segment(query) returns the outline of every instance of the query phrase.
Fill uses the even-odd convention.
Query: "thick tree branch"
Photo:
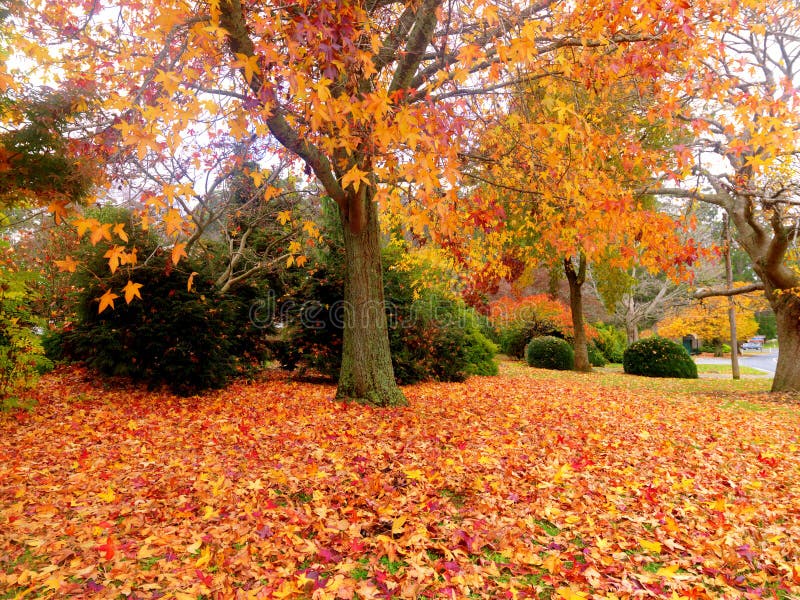
[[[693,297],[696,299],[702,299],[712,297],[729,297],[748,293],[765,289],[763,283],[758,282],[730,289],[726,288],[700,288],[694,292]]]
[[[425,51],[430,43],[437,21],[437,9],[441,4],[443,0],[424,0],[422,4],[417,10],[413,27],[408,35],[408,39],[404,52],[395,72],[389,88],[389,93],[409,88],[415,74],[423,58]]]
[[[266,121],[268,127],[273,136],[286,148],[302,159],[319,179],[326,191],[340,207],[346,207],[347,197],[335,175],[329,160],[321,150],[302,137],[298,133],[289,123],[281,109],[276,106]],[[249,58],[255,56],[255,46],[249,35],[242,6],[240,0],[222,0],[220,4],[220,24],[228,33],[228,44],[232,54],[242,54]],[[262,78],[254,76],[249,80],[249,87],[257,97],[262,97],[262,88],[266,83]]]

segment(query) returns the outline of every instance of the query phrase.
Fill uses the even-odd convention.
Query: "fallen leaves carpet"
[[[385,410],[333,402],[334,387],[275,379],[184,399],[136,388],[108,386],[79,370],[62,370],[44,378],[37,389],[35,410],[0,413],[0,598],[566,598],[800,598],[800,409],[786,404],[689,395],[656,386],[634,389],[589,376],[518,370],[456,384],[425,384],[405,388],[410,407]]]

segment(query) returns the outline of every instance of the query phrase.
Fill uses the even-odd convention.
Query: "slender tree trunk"
[[[740,372],[738,352],[738,339],[734,298],[731,295],[728,299],[728,312],[730,332],[731,354],[732,374],[732,378],[736,380],[740,379]],[[731,250],[732,240],[730,228],[729,218],[727,213],[723,213],[723,221],[725,240],[725,252],[726,284],[729,289],[733,289],[733,278],[732,273]]]
[[[379,406],[405,405],[407,401],[395,381],[391,358],[385,309],[377,206],[370,196],[361,199],[365,212],[364,226],[354,233],[343,215],[344,242],[346,255],[345,284],[344,296],[345,302],[342,361],[336,398]]]
[[[583,316],[582,293],[582,286],[585,281],[586,267],[585,255],[581,254],[577,273],[570,258],[565,259],[564,263],[566,276],[569,284],[570,306],[574,332],[574,350],[575,358],[574,371],[588,372],[592,370],[588,355],[587,340]]]
[[[775,376],[773,380],[772,392],[800,392],[800,298],[790,293],[785,293],[773,299],[771,304],[776,316],[779,347],[779,353]]]

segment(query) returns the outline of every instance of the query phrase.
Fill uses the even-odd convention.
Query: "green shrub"
[[[624,373],[654,377],[697,378],[697,367],[683,346],[661,337],[652,337],[635,342],[625,351],[623,359]]]
[[[414,281],[426,281],[426,272],[407,269],[403,262],[407,249],[394,244],[382,250],[385,295],[389,328],[389,339],[395,378],[399,384],[408,384],[425,380],[460,381],[471,375],[493,375],[497,373],[497,365],[493,359],[497,347],[480,331],[483,325],[476,311],[437,287],[415,291]],[[325,228],[326,247],[315,256],[309,269],[283,293],[277,311],[283,326],[279,337],[269,343],[273,356],[286,369],[311,369],[332,379],[338,376],[341,364],[342,326],[339,310],[342,305],[344,263],[342,241],[334,221]]]
[[[609,363],[605,356],[600,350],[594,343],[589,343],[587,346],[588,356],[591,366],[598,367],[602,367]]]
[[[522,318],[506,324],[500,329],[499,338],[500,351],[510,357],[520,359],[524,358],[526,346],[533,338],[547,336],[564,338],[565,334],[557,325],[548,320],[532,317]]]
[[[608,324],[599,323],[594,326],[597,332],[594,342],[597,347],[603,354],[609,363],[622,363],[624,352],[627,346],[627,336],[624,331],[612,325]]]
[[[532,339],[528,344],[525,350],[525,357],[529,366],[549,369],[562,370],[569,370],[573,368],[574,364],[574,352],[569,343],[562,339],[551,336],[540,336]]]
[[[141,231],[130,228],[141,252],[150,257],[146,265],[141,265],[131,274],[120,268],[113,275],[103,263],[106,247],[102,242],[93,248],[84,248],[89,271],[99,274],[91,278],[76,278],[81,290],[76,297],[75,322],[60,332],[48,334],[43,341],[50,358],[85,362],[88,367],[108,375],[125,376],[156,386],[165,384],[176,394],[189,395],[205,389],[222,387],[233,377],[247,372],[266,357],[265,333],[250,320],[250,308],[260,299],[258,287],[246,284],[233,287],[224,295],[218,294],[205,262],[190,259],[182,261],[176,269],[167,253],[158,250],[158,244]],[[130,279],[142,285],[142,298],[127,303],[119,297],[114,308],[99,312],[98,298],[108,290],[121,290]],[[191,291],[186,287],[190,272],[195,272]]]
[[[15,270],[10,259],[8,265],[0,267],[0,407],[23,406],[18,396],[26,389],[34,385],[38,377],[52,368],[52,364],[44,355],[39,338],[34,331],[40,323],[31,313],[30,304],[33,294],[30,286],[36,281],[35,273]],[[0,241],[0,252],[10,252],[9,245],[4,241]]]

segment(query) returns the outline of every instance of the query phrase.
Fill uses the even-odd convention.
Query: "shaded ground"
[[[719,598],[796,597],[800,592],[800,412],[794,398],[767,395],[768,380],[653,380],[612,373],[581,374],[548,372],[505,362],[500,377],[473,378],[462,384],[425,384],[405,388],[411,407],[383,411],[335,403],[333,387],[273,379],[187,400],[96,383],[82,371],[62,371],[42,379],[34,412],[0,413],[0,597],[187,598]]]

